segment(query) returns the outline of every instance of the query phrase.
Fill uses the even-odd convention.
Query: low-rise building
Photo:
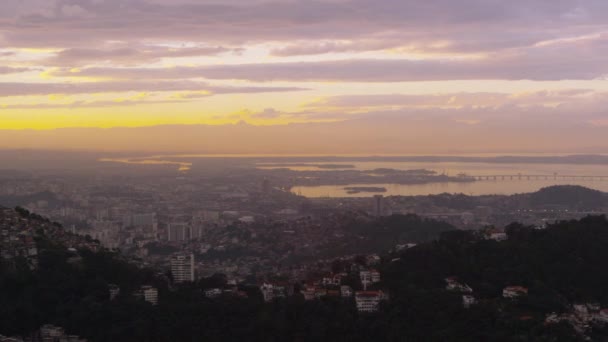
[[[446,290],[456,292],[468,293],[472,293],[473,289],[468,285],[467,284],[461,283],[454,277],[449,277],[445,279],[446,283]]]
[[[362,313],[370,313],[377,312],[379,308],[379,303],[385,298],[382,291],[357,291],[355,294],[355,298],[357,310]]]
[[[120,288],[116,285],[114,284],[110,284],[108,285],[109,289],[110,300],[112,300],[116,298],[120,293]]]
[[[351,297],[353,294],[353,290],[350,286],[346,285],[342,285],[340,288],[341,296],[345,298]]]
[[[48,324],[45,324],[40,329],[40,341],[43,342],[86,342],[86,340],[79,337],[80,336],[66,334],[64,328]]]
[[[360,276],[361,283],[363,284],[365,290],[369,285],[374,284],[380,282],[381,279],[380,274],[377,270],[363,270],[359,272]]]
[[[328,291],[327,290],[322,288],[319,288],[315,290],[315,297],[318,299],[327,296]]]
[[[607,324],[608,322],[608,309],[603,309],[599,311],[599,313],[595,316],[595,320],[599,322]]]
[[[476,304],[477,302],[475,297],[471,295],[463,295],[462,297],[463,307],[466,309],[470,308],[471,306]]]
[[[323,277],[322,282],[323,285],[325,286],[329,286],[334,285],[332,286],[337,286],[341,285],[341,281],[342,277],[338,274],[334,274],[336,275],[330,275]]]
[[[503,229],[494,228],[486,231],[486,239],[488,240],[492,240],[500,242],[500,241],[504,241],[508,239],[508,235],[506,233]]]
[[[306,301],[310,301],[316,299],[316,292],[313,288],[313,290],[305,289],[307,290],[301,291],[301,292],[304,297],[304,298]]]
[[[260,286],[260,290],[262,293],[264,300],[264,301],[269,302],[273,301],[276,298],[282,298],[286,297],[286,291],[285,287],[281,286],[277,286],[272,284],[264,283],[264,284]]]
[[[528,289],[522,286],[508,286],[503,289],[503,297],[506,298],[513,299],[518,298],[524,296],[528,294]]]
[[[144,300],[152,304],[153,305],[157,305],[158,303],[158,291],[155,287],[147,285],[143,286],[142,286],[140,290]]]
[[[204,291],[206,297],[209,298],[215,298],[219,297],[222,293],[222,290],[218,288],[211,288],[213,289],[208,289]]]

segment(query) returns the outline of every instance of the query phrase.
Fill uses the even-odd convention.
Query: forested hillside
[[[583,332],[577,332],[568,320],[549,324],[545,320],[550,313],[563,314],[572,312],[572,305],[578,303],[597,303],[602,307],[608,306],[608,275],[605,271],[608,258],[608,222],[605,217],[589,217],[579,221],[561,222],[541,231],[515,224],[507,226],[508,241],[485,240],[479,232],[445,231],[438,240],[416,246],[398,254],[386,255],[379,267],[382,275],[382,285],[389,290],[390,300],[383,303],[378,314],[359,314],[352,299],[330,298],[308,301],[297,295],[265,304],[254,284],[241,284],[240,289],[248,294],[248,298],[225,297],[206,299],[202,290],[212,280],[204,279],[199,283],[178,287],[169,285],[167,277],[154,271],[135,267],[117,254],[102,250],[97,252],[84,248],[75,251],[57,243],[40,231],[35,240],[39,249],[37,269],[18,262],[10,264],[3,260],[0,266],[0,334],[25,336],[43,324],[52,323],[93,341],[410,341],[580,341],[584,334],[598,340],[607,334],[600,324],[593,324]],[[450,276],[471,287],[476,303],[467,308],[463,306],[462,293],[447,290],[445,280]],[[158,287],[160,304],[154,306],[133,296],[134,291],[146,284]],[[514,285],[528,288],[528,294],[517,299],[502,298],[503,288]],[[122,290],[114,300],[110,300],[109,284],[116,284]],[[394,218],[384,222],[390,226],[402,219]],[[39,224],[37,219],[30,219],[29,226]]]

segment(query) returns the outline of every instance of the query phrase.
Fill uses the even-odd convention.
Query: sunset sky
[[[224,133],[212,133],[218,148],[210,148],[208,140],[156,142],[141,139],[149,134],[142,127],[119,139],[125,128],[154,126],[156,134],[177,137],[201,125],[217,125],[217,130],[249,126],[251,137],[265,135],[264,152],[316,152],[332,142],[356,146],[357,140],[369,148],[361,152],[415,152],[415,148],[394,149],[395,144],[420,143],[419,150],[440,153],[448,146],[460,151],[493,151],[539,151],[608,152],[608,96],[608,0],[321,0],[315,1],[263,0],[4,0],[0,2],[0,148],[76,148],[79,141],[85,149],[194,151],[206,147],[206,152],[247,152],[242,141],[220,141]],[[329,131],[337,140],[323,140],[316,149],[309,149],[312,140],[296,140],[291,131],[307,135]],[[271,149],[285,138],[291,148]],[[128,147],[119,145],[134,137],[139,141]],[[397,131],[405,135],[417,134],[415,140],[402,139]],[[346,139],[353,134],[365,137],[368,132],[367,139]],[[394,137],[382,142],[379,137]],[[326,151],[345,152],[343,148]]]

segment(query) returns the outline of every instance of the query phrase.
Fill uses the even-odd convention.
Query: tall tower
[[[375,195],[374,198],[374,208],[373,212],[374,216],[379,217],[383,215],[383,195]]]
[[[194,269],[195,259],[194,254],[177,254],[171,257],[171,270],[175,284],[176,283],[192,282],[195,280]]]

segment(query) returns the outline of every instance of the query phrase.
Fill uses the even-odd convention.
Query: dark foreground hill
[[[93,341],[571,341],[583,340],[585,334],[598,341],[607,335],[602,325],[593,323],[578,332],[570,321],[563,320],[553,323],[546,323],[548,314],[567,315],[573,311],[573,304],[586,303],[608,307],[608,275],[605,271],[608,256],[608,222],[605,217],[589,217],[578,221],[562,222],[540,231],[514,224],[507,228],[508,240],[501,242],[483,239],[479,234],[459,231],[446,232],[436,241],[419,245],[404,252],[386,257],[379,266],[384,287],[390,291],[390,301],[383,303],[378,314],[358,314],[352,300],[326,299],[307,301],[297,295],[270,303],[264,303],[254,287],[242,287],[250,294],[247,299],[228,297],[206,299],[201,290],[201,284],[170,288],[165,278],[150,270],[137,268],[116,254],[102,250],[95,252],[88,248],[68,249],[36,228],[42,220],[25,218],[24,225],[38,232],[34,236],[38,250],[36,267],[14,260],[10,262],[3,258],[0,266],[0,334],[26,336],[43,324],[50,323]],[[446,290],[445,277],[454,277],[471,287],[477,303],[466,309],[462,304],[462,293]],[[131,295],[143,284],[158,287],[160,304],[154,306]],[[503,287],[512,285],[527,287],[528,295],[515,300],[502,298]],[[110,300],[109,284],[116,284],[122,290],[114,300]]]
[[[588,209],[596,209],[604,207],[608,201],[608,194],[595,190],[580,186],[568,185],[564,185],[560,186],[554,186],[543,188],[536,192],[527,195],[532,206],[536,207],[550,205],[562,205],[575,208]]]

